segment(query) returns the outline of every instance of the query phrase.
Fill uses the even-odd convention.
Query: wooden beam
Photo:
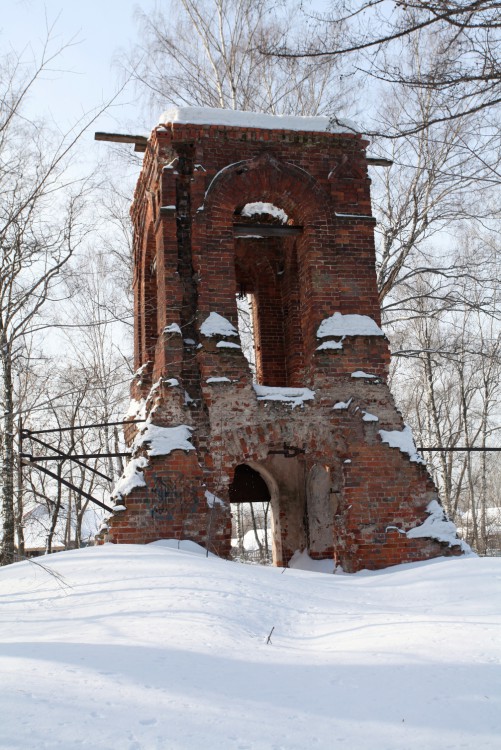
[[[95,132],[95,141],[103,141],[119,143],[130,143],[135,145],[134,150],[138,152],[144,152],[148,141],[148,137],[140,135],[134,135],[114,133]]]
[[[370,166],[379,166],[388,168],[388,167],[392,166],[393,162],[393,161],[387,159],[374,157],[367,157],[367,164]]]
[[[300,226],[261,224],[234,224],[234,233],[235,237],[249,238],[256,237],[277,237],[296,236],[302,234],[304,228]]]

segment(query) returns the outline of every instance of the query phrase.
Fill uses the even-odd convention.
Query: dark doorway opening
[[[229,488],[229,494],[232,516],[232,557],[243,562],[266,564],[272,564],[271,500],[270,491],[262,476],[255,470],[244,463],[236,467],[233,481]]]

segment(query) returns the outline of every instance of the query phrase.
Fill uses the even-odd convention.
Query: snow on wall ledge
[[[125,420],[132,419],[146,419],[146,399],[141,399],[139,400],[131,398],[127,411],[124,413],[123,418]]]
[[[344,314],[336,311],[333,315],[323,320],[320,325],[317,331],[317,338],[323,338],[329,336],[384,336],[385,334],[376,322],[370,317],[366,315],[356,314]]]
[[[138,435],[134,441],[133,448],[135,450],[146,443],[150,443],[150,447],[146,449],[149,456],[155,456],[166,455],[170,453],[174,450],[182,450],[187,451],[195,449],[190,441],[192,428],[186,425],[179,425],[175,427],[163,427],[148,422],[144,430]]]
[[[288,220],[288,216],[283,209],[276,207],[273,203],[259,202],[253,202],[251,203],[247,203],[242,210],[241,216],[246,217],[251,217],[264,214],[280,220],[282,224],[286,224]]]
[[[320,116],[295,116],[266,114],[247,111],[239,111],[215,108],[195,107],[177,107],[173,106],[162,113],[157,124],[161,126],[171,124],[218,125],[231,127],[314,132],[339,133],[359,133],[360,129],[353,121],[343,118]]]
[[[428,505],[426,511],[430,515],[423,524],[414,528],[409,530],[406,534],[407,537],[412,539],[419,538],[431,538],[440,542],[444,542],[452,546],[460,546],[462,551],[465,553],[473,554],[471,549],[467,543],[457,537],[457,530],[455,525],[452,521],[448,520],[444,510],[437,500],[432,500]]]
[[[303,406],[304,402],[315,398],[315,392],[307,388],[298,388],[278,387],[266,386],[253,383],[253,387],[259,401],[279,401],[291,405],[293,409],[297,406]]]
[[[233,336],[239,336],[238,332],[231,322],[226,318],[216,312],[211,312],[201,326],[200,333],[206,337],[220,336],[224,337]]]
[[[389,431],[383,430],[379,430],[382,442],[386,443],[393,448],[398,448],[402,453],[406,453],[409,457],[411,462],[426,464],[423,458],[417,451],[411,428],[407,425],[405,425],[402,431],[396,430]]]
[[[115,485],[111,496],[117,500],[129,494],[136,487],[146,486],[142,470],[148,465],[148,459],[143,456],[129,460],[124,469],[122,476]]]
[[[190,442],[192,428],[186,425],[179,425],[175,427],[163,427],[147,422],[145,427],[136,437],[132,445],[132,450],[135,454],[145,443],[149,443],[147,450],[148,456],[157,456],[166,455],[175,450],[181,450],[188,451],[196,449]],[[127,495],[136,487],[146,486],[143,471],[149,464],[148,458],[144,456],[138,456],[130,459],[126,465],[123,473],[113,489],[111,497],[119,500]]]
[[[354,314],[343,314],[340,312],[336,312],[331,316],[323,320],[317,330],[317,338],[336,337],[341,337],[341,341],[333,341],[329,340],[324,342],[317,347],[317,351],[327,349],[343,349],[342,343],[346,337],[363,336],[385,336],[384,332],[372,318],[366,315]]]

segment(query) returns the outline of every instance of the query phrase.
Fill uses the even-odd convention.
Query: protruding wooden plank
[[[135,135],[115,133],[95,132],[95,141],[102,141],[120,143],[130,143],[135,145],[134,150],[138,152],[145,152],[148,140],[147,136],[140,135]]]
[[[393,161],[387,159],[375,157],[367,157],[367,164],[370,166],[379,166],[387,168],[393,165]]]

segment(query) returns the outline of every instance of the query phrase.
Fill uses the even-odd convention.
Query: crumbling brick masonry
[[[116,489],[117,510],[108,522],[111,542],[144,543],[163,538],[190,539],[225,557],[230,553],[231,503],[271,497],[274,563],[286,566],[295,551],[307,549],[312,559],[332,558],[348,572],[461,553],[463,548],[437,501],[436,490],[393,401],[386,382],[389,362],[388,342],[381,330],[375,270],[374,231],[364,139],[347,125],[330,128],[327,118],[284,118],[184,108],[167,112],[149,139],[132,209],[135,232],[134,266],[136,375],[132,384],[130,419],[145,417],[148,422],[128,425],[127,436],[134,455]],[[256,361],[255,382],[242,349],[237,317],[237,294],[251,295]]]

